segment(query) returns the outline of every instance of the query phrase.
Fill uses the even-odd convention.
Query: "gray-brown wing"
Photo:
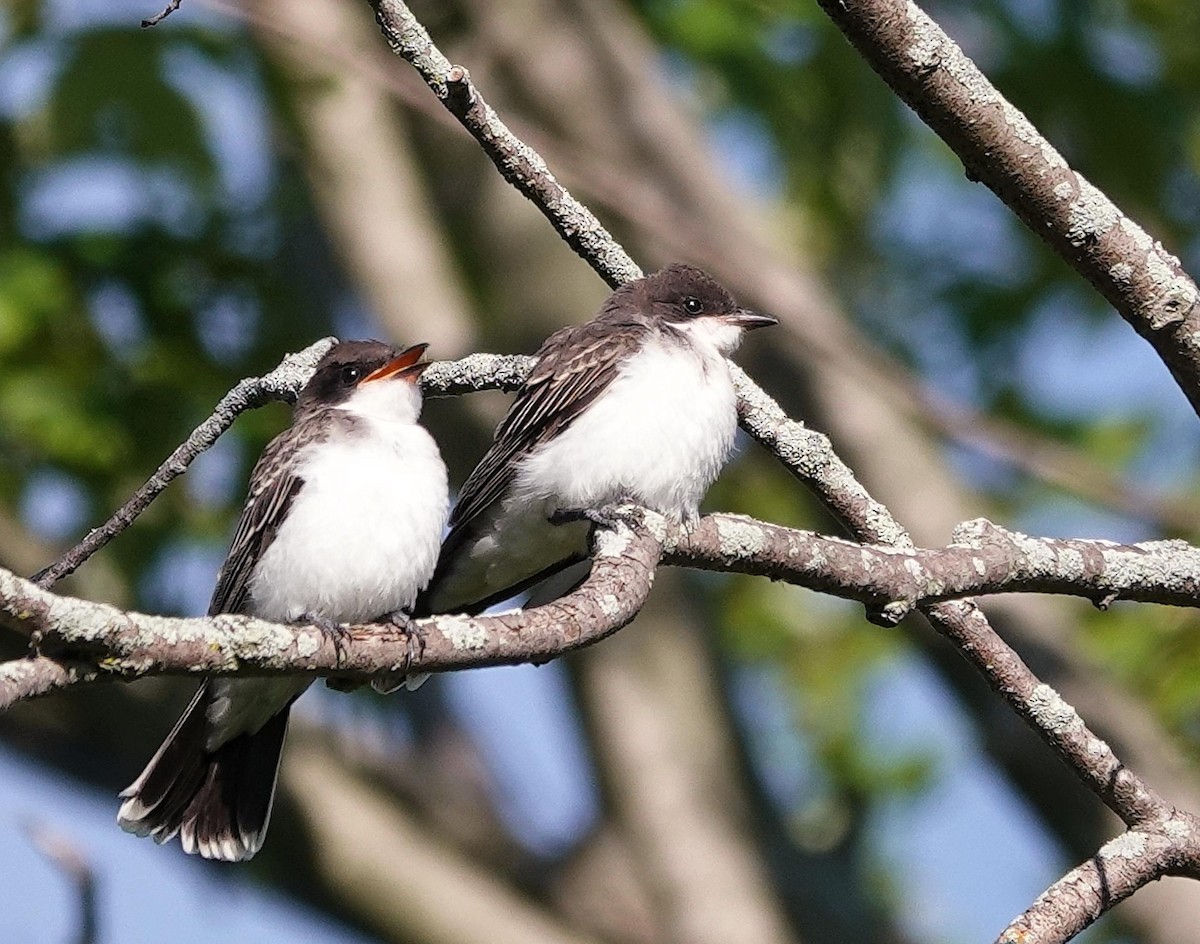
[[[250,487],[229,552],[223,564],[209,605],[208,614],[244,612],[254,565],[274,539],[287,512],[303,485],[303,480],[295,474],[293,460],[298,449],[316,440],[318,424],[306,424],[287,429],[268,444],[251,474]]]
[[[538,353],[538,361],[496,431],[492,446],[464,483],[451,517],[452,530],[446,541],[446,548],[456,545],[456,535],[503,494],[511,484],[519,459],[567,428],[617,378],[621,361],[644,343],[646,328],[633,322],[593,321],[580,326],[563,329],[550,337]]]

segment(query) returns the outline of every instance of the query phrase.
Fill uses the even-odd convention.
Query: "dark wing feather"
[[[580,326],[563,329],[551,336],[538,353],[538,361],[496,431],[493,444],[461,488],[451,519],[452,533],[447,537],[446,547],[457,545],[456,535],[503,494],[512,482],[519,459],[567,428],[617,378],[621,361],[643,344],[648,328],[639,323],[597,319]]]
[[[303,485],[303,480],[295,474],[295,455],[303,447],[317,440],[321,433],[321,424],[314,421],[295,424],[271,441],[256,464],[251,475],[249,492],[230,549],[222,566],[209,606],[208,615],[244,612],[254,565],[274,539],[287,512]]]

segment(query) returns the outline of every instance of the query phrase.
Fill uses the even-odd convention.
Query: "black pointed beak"
[[[779,323],[777,318],[743,308],[725,316],[726,322],[740,327],[745,330],[749,330],[776,325]]]
[[[401,378],[415,381],[426,368],[431,365],[427,362],[418,362],[428,346],[426,343],[420,343],[404,350],[392,359],[362,379],[359,384],[392,378]]]

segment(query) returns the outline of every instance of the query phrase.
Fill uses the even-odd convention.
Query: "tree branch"
[[[968,176],[985,184],[1036,234],[1093,285],[1155,349],[1196,411],[1200,413],[1200,291],[1177,259],[1064,160],[1023,114],[1005,99],[943,30],[911,0],[818,0],[820,6],[885,82],[950,146],[962,161]]]
[[[0,708],[56,688],[100,677],[132,679],[151,674],[221,675],[337,675],[360,680],[394,672],[434,672],[478,666],[541,662],[607,637],[634,618],[649,592],[662,547],[656,538],[642,527],[618,522],[612,529],[596,528],[593,538],[593,564],[589,576],[577,589],[545,606],[488,617],[443,616],[417,622],[413,635],[382,623],[349,627],[346,640],[334,640],[318,627],[281,625],[243,615],[174,618],[127,612],[105,604],[60,596],[0,569],[0,624],[37,640],[41,657],[0,664]],[[58,674],[46,666],[49,662],[60,666]],[[88,669],[72,667],[83,661]]]
[[[105,677],[95,665],[81,665],[66,659],[57,660],[31,653],[28,657],[0,663],[0,713],[18,702],[45,695],[75,686],[100,680]],[[7,572],[0,572],[15,579],[20,580]]]
[[[626,505],[612,513],[652,535],[664,563],[767,577],[865,603],[877,621],[893,624],[916,607],[971,595],[1024,591],[1082,596],[1104,607],[1118,598],[1200,608],[1200,549],[1178,540],[1125,545],[1110,542],[1038,538],[1010,531],[981,518],[956,528],[954,545],[935,549],[865,545],[734,515],[710,514],[688,529],[646,509]],[[0,569],[0,623],[34,640],[44,657],[6,663],[7,681],[17,698],[93,679],[98,673],[46,659],[45,654],[63,654],[100,663],[105,673],[125,676],[159,672],[223,673],[311,671],[329,666],[300,659],[315,652],[310,640],[293,638],[297,632],[241,615],[185,620],[126,613],[110,606],[57,596]],[[541,640],[524,632],[534,649],[523,653],[502,643],[462,660],[429,647],[414,668],[434,670],[553,657],[568,649],[563,640]],[[382,657],[369,647],[361,665],[350,658],[335,666],[353,673],[372,674],[395,641],[374,626],[358,633],[385,647]],[[449,363],[435,377],[439,383],[456,383],[475,366]],[[499,626],[485,621],[473,630],[496,636]],[[1054,696],[1042,685],[1033,698],[1043,703]],[[505,360],[502,365],[519,373],[524,364]],[[596,584],[598,570],[576,593]],[[485,382],[476,373],[473,385]],[[241,641],[231,645],[230,632]]]
[[[996,944],[1063,944],[1088,927],[1105,912],[1146,884],[1172,874],[1186,874],[1196,877],[1200,858],[1200,834],[1195,816],[1181,815],[1167,818],[1154,830],[1130,830],[1106,843],[1097,854],[1075,868],[1043,892],[1032,906],[1015,919],[998,937]]]
[[[1062,594],[1085,597],[1103,608],[1119,599],[1200,608],[1200,549],[1178,539],[1125,545],[1104,541],[1031,537],[979,519],[958,526],[951,546],[934,549],[866,545],[775,525],[742,516],[718,514],[703,517],[691,531],[670,524],[663,518],[643,512],[644,518],[663,542],[663,563],[767,577],[866,604],[874,620],[890,626],[917,607],[968,596],[1015,592]]]

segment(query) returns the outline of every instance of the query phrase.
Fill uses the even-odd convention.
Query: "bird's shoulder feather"
[[[251,474],[248,492],[229,551],[221,568],[208,610],[209,615],[244,612],[254,566],[274,539],[288,511],[304,484],[298,472],[297,456],[305,448],[323,441],[328,435],[330,417],[313,416],[284,430],[265,447]]]

